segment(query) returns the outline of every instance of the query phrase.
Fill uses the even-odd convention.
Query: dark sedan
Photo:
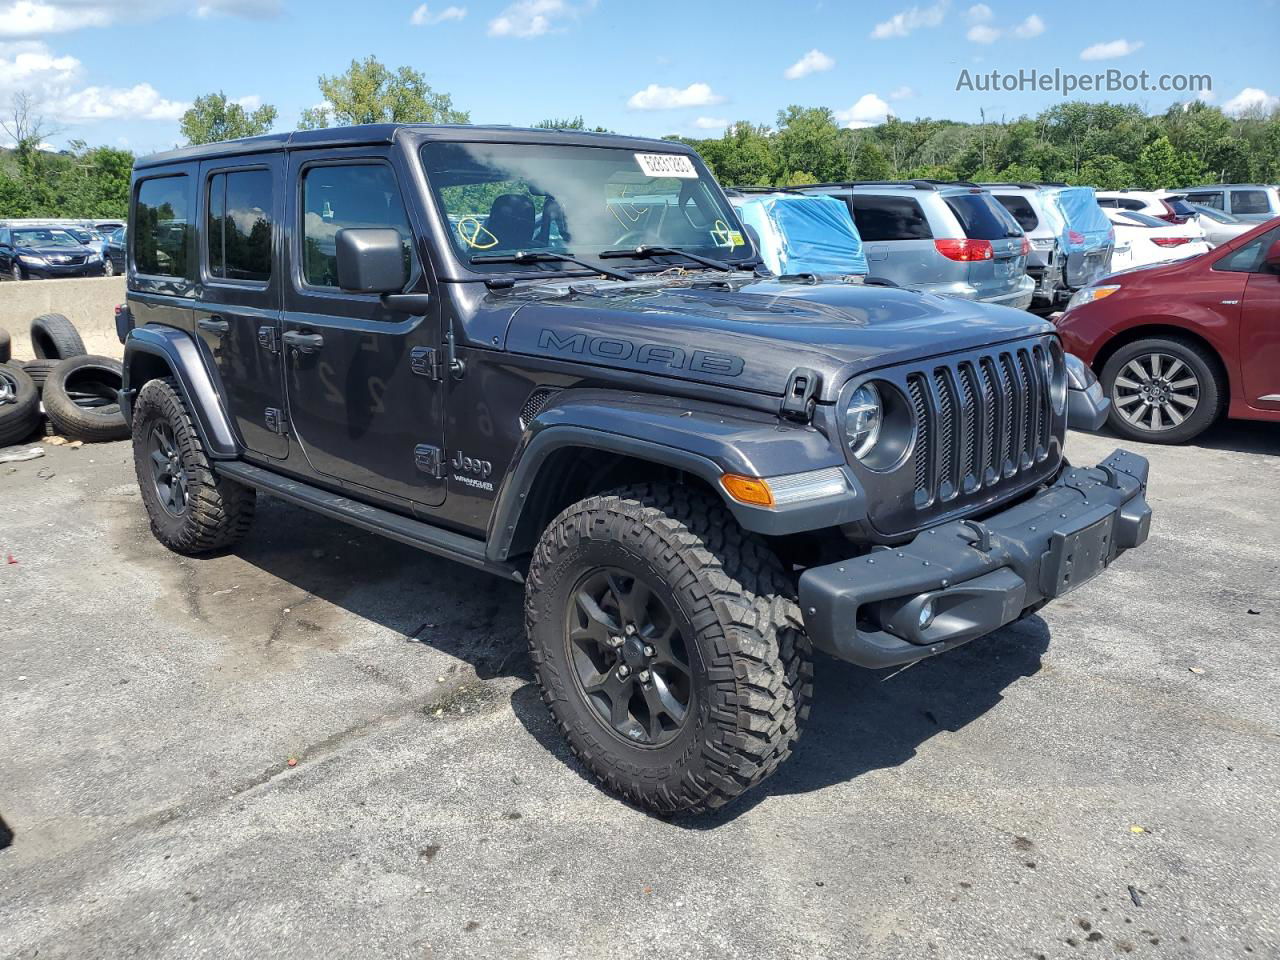
[[[100,252],[81,243],[66,230],[54,227],[0,227],[0,275],[6,279],[19,280],[65,277],[91,277],[105,275],[104,261]]]
[[[106,234],[106,259],[105,268],[108,275],[122,274],[125,269],[127,231],[125,227],[120,227]]]

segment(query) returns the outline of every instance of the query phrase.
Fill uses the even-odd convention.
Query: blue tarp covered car
[[[779,192],[730,197],[743,223],[754,230],[760,241],[760,253],[769,269],[777,276],[809,273],[821,276],[867,275],[868,267],[861,240],[847,206],[836,198]]]
[[[1065,256],[1064,278],[1067,288],[1076,289],[1094,281],[1109,271],[1114,241],[1114,232],[1110,222],[1097,202],[1094,190],[1090,187],[1056,187],[1048,189],[1052,206],[1061,217],[1058,233],[1060,248]]]

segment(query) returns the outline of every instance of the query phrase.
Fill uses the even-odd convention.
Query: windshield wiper
[[[644,259],[665,255],[682,256],[707,267],[727,272],[734,272],[739,268],[723,261],[705,257],[678,248],[660,245],[641,245],[634,248],[607,250],[599,254],[599,259],[614,259],[628,257],[633,257]]]
[[[545,251],[521,251],[510,254],[477,255],[470,258],[469,262],[473,264],[494,264],[501,263],[530,264],[542,262],[558,262],[569,263],[583,267],[612,278],[624,281],[632,281],[637,278],[632,274],[598,265],[568,254]]]

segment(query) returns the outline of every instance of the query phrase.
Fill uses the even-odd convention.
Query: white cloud
[[[811,49],[796,62],[783,72],[786,79],[800,79],[813,73],[831,70],[835,65],[835,59],[817,49]]]
[[[995,17],[991,7],[984,3],[979,3],[970,7],[966,12],[966,17],[969,22],[973,24],[990,22]]]
[[[262,104],[262,99],[260,95],[252,94],[236,98],[232,101],[240,106],[247,111],[251,112],[259,108]]]
[[[854,105],[847,109],[834,111],[837,122],[850,129],[858,129],[883,123],[893,112],[886,101],[873,93],[866,93]]]
[[[201,0],[193,11],[196,18],[207,19],[220,16],[230,16],[254,19],[277,17],[281,11],[281,0]]]
[[[909,99],[915,96],[915,92],[913,88],[907,85],[903,85],[895,89],[888,95],[888,99],[897,101]]]
[[[410,24],[417,26],[432,26],[448,21],[455,21],[464,19],[467,13],[466,7],[449,6],[435,13],[431,12],[428,5],[424,3],[411,13]]]
[[[1001,35],[1001,30],[986,24],[977,24],[970,27],[966,34],[967,39],[973,42],[983,44],[990,44],[995,42]]]
[[[140,83],[131,88],[117,88],[90,86],[68,95],[55,105],[56,116],[69,121],[85,121],[121,118],[174,121],[181,118],[192,104],[163,98],[149,83]]]
[[[629,108],[635,110],[658,110],[691,107],[708,106],[723,102],[725,98],[714,93],[707,83],[692,83],[684,89],[652,84],[632,95],[626,103]]]
[[[906,36],[914,30],[923,27],[936,27],[943,22],[950,0],[939,0],[933,5],[925,8],[914,7],[896,14],[888,20],[877,24],[869,36],[875,39]]]
[[[1088,61],[1120,58],[1131,54],[1144,47],[1144,41],[1131,42],[1125,39],[1121,39],[1112,41],[1096,43],[1083,50],[1080,54],[1080,59]]]
[[[1259,112],[1266,114],[1280,108],[1280,96],[1272,95],[1261,89],[1249,87],[1242,90],[1234,97],[1224,103],[1221,109],[1226,113],[1232,115],[1240,115],[1248,113]]]
[[[1013,29],[1014,35],[1021,39],[1030,39],[1045,33],[1046,26],[1042,18],[1035,14],[1031,14],[1023,21]]]
[[[724,129],[729,125],[729,121],[725,118],[720,118],[701,116],[693,120],[693,126],[698,129],[707,130]]]
[[[11,37],[22,37],[70,31],[84,27],[104,26],[113,20],[113,11],[105,4],[73,5],[43,2],[36,0],[18,0],[14,2],[0,4],[0,36]]]
[[[574,6],[563,0],[516,0],[488,23],[488,32],[490,36],[536,37],[563,29],[562,22],[575,19],[587,9],[595,5],[595,0],[590,0],[582,6]]]

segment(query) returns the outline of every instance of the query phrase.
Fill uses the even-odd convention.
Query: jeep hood
[[[821,401],[832,402],[847,379],[863,371],[1053,331],[1051,324],[1026,312],[1005,307],[885,287],[840,283],[810,284],[772,280],[730,281],[725,285],[702,283],[665,284],[613,283],[524,289],[506,328],[506,348],[509,352],[623,369],[782,396],[793,368],[808,367],[821,374]]]

